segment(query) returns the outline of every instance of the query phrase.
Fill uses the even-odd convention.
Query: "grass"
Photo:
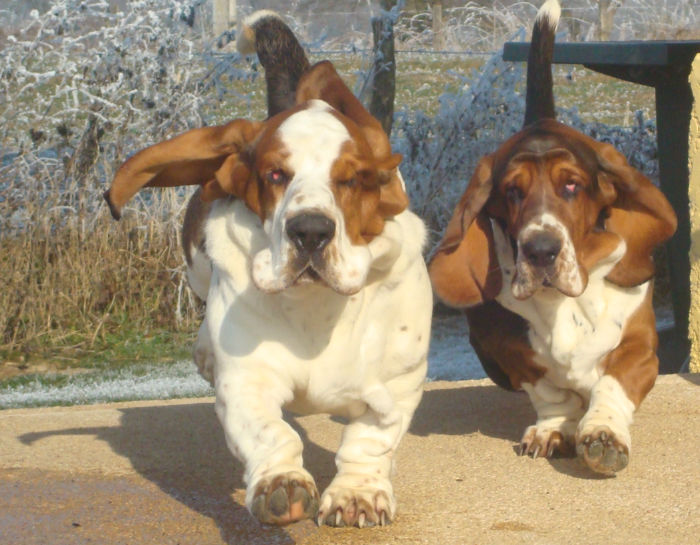
[[[583,121],[590,122],[594,121],[610,125],[629,126],[632,122],[635,111],[641,110],[647,119],[655,117],[655,93],[653,88],[626,82],[587,69],[580,66],[564,65],[557,65],[554,69],[555,98],[557,106],[567,108],[576,108]]]
[[[153,225],[144,230],[133,217],[117,224],[107,217],[106,211],[91,229],[82,230],[69,222],[50,230],[40,223],[26,229],[23,236],[4,237],[0,263],[7,288],[0,292],[0,359],[0,377],[28,373],[38,369],[63,370],[92,367],[107,360],[117,367],[139,361],[171,361],[189,356],[189,348],[201,314],[201,308],[185,290],[183,265],[176,232]],[[53,203],[49,201],[31,209],[32,216],[40,218]]]
[[[83,172],[71,172],[75,186],[60,191],[61,166],[20,174],[33,180],[27,187],[11,187],[13,197],[0,199],[0,214],[10,218],[20,206],[26,212],[25,227],[21,234],[0,233],[0,273],[5,284],[0,294],[0,385],[10,377],[48,371],[71,372],[77,370],[126,367],[138,362],[170,362],[189,358],[190,348],[202,312],[184,283],[184,269],[177,232],[186,196],[171,190],[153,195],[148,206],[138,202],[120,223],[113,222],[103,207],[94,211],[104,185],[116,166],[93,145],[95,156]],[[640,108],[653,118],[653,89],[625,83],[578,67],[559,66],[555,67],[555,94],[559,107],[577,107],[582,118],[611,124],[628,125],[632,111]],[[437,111],[440,94],[459,90],[468,71],[480,69],[483,59],[454,56],[398,53],[396,109],[420,109],[431,115]],[[264,117],[264,79],[231,81],[231,93],[248,96],[249,102],[236,104],[224,116]],[[330,57],[353,88],[366,60],[357,55],[334,55]],[[70,213],[60,212],[68,206]],[[124,155],[136,150],[123,150]]]
[[[0,409],[26,407],[85,404],[146,399],[166,399],[176,397],[197,397],[214,394],[210,385],[197,374],[195,367],[190,361],[181,360],[176,362],[134,363],[126,367],[101,366],[75,374],[47,373],[19,376],[0,383]]]

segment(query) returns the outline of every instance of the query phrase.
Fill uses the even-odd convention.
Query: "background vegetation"
[[[193,127],[222,123],[234,117],[265,117],[262,76],[257,60],[240,58],[231,48],[231,34],[212,36],[210,6],[207,1],[141,0],[7,0],[0,4],[0,242],[0,377],[44,369],[183,357],[202,310],[187,286],[178,241],[178,230],[189,189],[143,192],[127,208],[121,222],[112,221],[100,196],[120,163],[137,150]],[[393,144],[405,157],[402,170],[410,188],[413,208],[426,219],[435,242],[477,159],[519,128],[524,107],[519,93],[524,79],[521,66],[503,63],[497,52],[503,42],[530,25],[537,7],[528,2],[498,2],[445,2],[444,50],[432,51],[430,8],[425,2],[407,2],[397,26],[397,92]],[[557,68],[557,92],[563,119],[594,136],[614,143],[651,177],[656,175],[652,90],[625,84],[572,67]],[[358,0],[237,3],[242,14],[266,6],[284,13],[317,59],[330,58],[359,94],[371,61],[369,18],[377,9],[373,3]],[[642,38],[640,29],[647,28],[654,38],[664,28],[690,36],[699,31],[692,0],[660,2],[626,1],[625,6],[637,6],[630,16],[618,9],[616,33]],[[594,2],[579,2],[580,10],[571,17],[582,27],[595,25]]]

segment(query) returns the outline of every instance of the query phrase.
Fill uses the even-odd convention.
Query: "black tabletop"
[[[563,64],[584,64],[630,66],[656,66],[689,65],[692,61],[696,54],[700,53],[700,40],[676,41],[657,41],[583,42],[564,42],[555,44],[553,62]],[[508,42],[504,44],[503,59],[507,61],[523,61],[527,60],[530,42]]]

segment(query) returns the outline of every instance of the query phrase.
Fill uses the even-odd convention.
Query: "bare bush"
[[[188,25],[186,6],[179,1],[139,0],[129,3],[126,12],[112,12],[105,1],[56,0],[44,14],[32,10],[29,22],[8,37],[1,55],[0,89],[5,100],[0,105],[0,224],[2,276],[9,279],[0,297],[0,346],[6,352],[34,350],[43,345],[93,346],[100,333],[124,327],[136,328],[165,321],[177,328],[195,317],[199,308],[184,294],[184,272],[177,248],[177,232],[187,192],[171,190],[146,193],[133,201],[120,225],[110,223],[101,195],[116,166],[134,151],[187,129],[249,113],[250,95],[225,112],[220,109],[220,96],[233,80],[251,80],[250,71],[232,67],[229,57],[217,56],[206,49],[197,31]]]
[[[487,6],[470,0],[463,5],[443,8],[443,42],[447,50],[474,51],[494,51],[502,46],[503,40],[521,28],[530,26],[538,7],[537,3],[527,2],[516,2],[506,5],[502,2],[489,2]],[[423,11],[407,12],[400,18],[395,32],[401,49],[431,49],[433,43],[432,28],[432,13],[429,4]]]
[[[398,112],[391,140],[395,149],[405,155],[401,168],[408,185],[413,209],[425,220],[431,237],[428,253],[431,253],[472,173],[481,157],[496,150],[500,144],[521,128],[525,112],[524,97],[519,91],[524,85],[524,65],[504,62],[499,54],[495,54],[480,69],[465,78],[458,92],[441,94],[439,111],[432,117],[420,111],[404,110]],[[583,122],[576,109],[558,109],[558,119],[592,137],[612,144],[629,158],[630,163],[652,179],[658,181],[658,171],[655,122],[644,118],[641,110],[635,113],[633,125],[626,127],[613,127],[599,123]]]
[[[500,48],[504,40],[521,28],[530,28],[536,12],[542,2],[511,0],[490,1],[484,0],[473,0],[466,2],[446,2],[443,11],[443,34],[445,50],[491,52]],[[695,0],[618,0],[612,4],[615,8],[610,33],[605,39],[622,40],[649,39],[700,39],[700,11]],[[569,0],[563,3],[563,15],[560,29],[568,29],[568,36],[563,38],[572,41],[587,41],[598,39],[601,25],[599,9],[600,0]],[[428,2],[423,8],[405,12],[399,20],[396,32],[399,49],[431,49],[433,44],[432,27],[432,13]]]
[[[17,18],[4,31],[0,63],[0,273],[5,282],[0,295],[0,351],[1,355],[59,349],[94,350],[107,343],[112,333],[158,328],[191,331],[200,311],[186,284],[176,235],[189,190],[144,191],[127,206],[121,223],[112,222],[101,196],[118,165],[137,150],[191,128],[221,123],[236,117],[265,117],[260,65],[218,48],[220,41],[209,34],[205,1],[143,0],[113,2],[105,0],[54,0],[46,11],[31,10],[27,18]],[[477,161],[520,127],[524,108],[518,92],[524,79],[521,66],[503,63],[497,55],[459,83],[459,89],[439,94],[434,83],[409,83],[429,103],[439,95],[439,105],[398,102],[392,142],[405,157],[402,167],[415,210],[426,219],[435,242]],[[445,18],[448,34],[460,47],[498,49],[507,32],[520,25],[528,26],[535,10],[529,2],[490,11],[472,2]],[[582,123],[572,111],[562,117],[597,138],[610,140],[645,169],[655,168],[654,124],[639,117],[632,128],[614,128]],[[403,33],[413,33],[403,45],[421,46],[425,31],[406,20]],[[347,71],[370,65],[368,53],[359,53]],[[357,38],[357,27],[339,24],[351,34]],[[337,34],[324,43],[341,44]],[[399,57],[399,70],[412,70],[404,65]],[[312,35],[306,24],[300,33]]]
[[[675,40],[700,39],[700,7],[697,0],[626,0],[619,9],[615,20],[616,38],[622,40],[645,39],[658,39]]]

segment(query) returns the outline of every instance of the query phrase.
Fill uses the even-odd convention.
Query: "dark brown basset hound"
[[[502,387],[527,391],[537,413],[537,423],[526,429],[521,441],[521,453],[536,456],[576,453],[595,471],[610,474],[627,466],[631,443],[629,428],[635,411],[653,385],[658,372],[657,339],[652,302],[654,266],[651,250],[674,234],[676,217],[664,195],[611,146],[594,140],[554,119],[551,65],[555,29],[561,12],[557,1],[549,0],[540,9],[534,27],[529,60],[525,126],[493,153],[481,159],[457,207],[429,267],[435,293],[448,305],[467,308],[471,342],[489,376]]]

